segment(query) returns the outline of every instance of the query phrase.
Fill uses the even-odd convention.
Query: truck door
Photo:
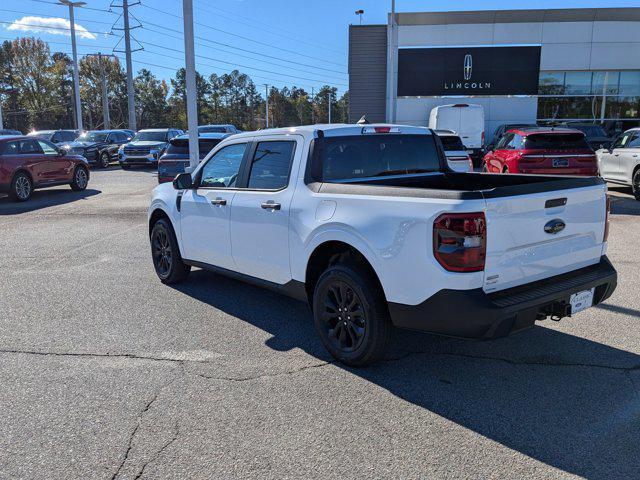
[[[234,264],[237,271],[244,274],[279,284],[283,284],[291,280],[291,274],[289,252],[289,224],[290,206],[296,183],[296,173],[292,172],[292,165],[299,165],[303,147],[303,137],[295,135],[288,136],[260,137],[252,147],[240,187],[233,199],[231,211],[231,240]]]

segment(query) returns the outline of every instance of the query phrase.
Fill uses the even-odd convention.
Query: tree
[[[169,99],[169,118],[173,121],[172,125],[178,126],[182,128],[187,128],[186,99],[186,70],[183,67],[176,72],[176,78],[171,80],[172,93]],[[200,73],[196,72],[196,100],[198,111],[198,124],[207,123],[204,121],[209,115],[209,110],[207,100],[211,92],[211,87],[209,83]]]
[[[167,103],[168,87],[165,81],[159,81],[148,69],[142,69],[138,74],[134,80],[136,96],[135,99],[139,128],[148,128],[164,124],[167,113]]]
[[[339,117],[334,116],[338,113],[337,108],[337,88],[324,85],[315,96],[314,101],[315,117],[317,123],[328,123],[329,119],[328,117],[329,105],[329,98],[331,98],[331,111],[332,117],[331,119],[332,123],[340,122]]]

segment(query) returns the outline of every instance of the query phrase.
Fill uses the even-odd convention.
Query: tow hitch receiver
[[[571,304],[565,301],[558,301],[547,307],[544,312],[545,317],[548,316],[554,321],[559,321],[563,318],[567,317],[571,317],[572,313],[572,308]]]

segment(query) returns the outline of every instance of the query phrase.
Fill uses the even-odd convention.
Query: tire
[[[640,168],[636,169],[636,170],[633,175],[632,182],[632,191],[634,196],[636,200],[640,201]]]
[[[101,168],[108,168],[110,161],[110,157],[108,152],[104,151],[105,152],[102,152],[99,158],[99,162],[98,163]]]
[[[175,284],[185,280],[192,268],[183,262],[173,228],[167,219],[160,219],[155,223],[151,232],[150,237],[153,264],[157,275],[163,284]]]
[[[72,190],[77,191],[82,191],[86,189],[88,185],[89,179],[89,172],[87,168],[81,165],[76,167],[73,178],[72,182],[70,184]]]
[[[32,194],[33,190],[33,183],[30,177],[27,173],[23,172],[19,172],[15,174],[12,180],[10,187],[9,195],[12,200],[19,202],[23,202],[29,200]]]
[[[365,366],[383,359],[390,346],[393,329],[384,295],[376,279],[366,269],[355,263],[338,263],[328,268],[320,277],[316,285],[313,296],[313,312],[315,329],[327,351],[337,360],[349,366]]]
[[[511,173],[509,171],[509,170],[508,166],[504,166],[502,172],[502,173],[507,174]]]

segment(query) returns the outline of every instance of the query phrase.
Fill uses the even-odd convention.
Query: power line
[[[32,16],[36,16],[50,18],[63,18],[55,15],[44,14],[35,12],[29,12],[0,8],[0,12],[1,11],[12,13],[17,13]],[[77,19],[83,22],[90,23],[102,24],[111,25],[113,22],[104,22],[95,20],[81,19]]]
[[[254,43],[271,48],[277,49],[281,51],[323,62],[345,67],[346,65],[311,55],[306,54],[287,49],[280,46],[260,41],[241,35],[198,22],[194,22],[196,25],[216,31]],[[146,5],[141,5],[144,7],[149,8],[155,11],[161,12],[175,17],[176,15],[160,10],[156,8],[146,7]]]
[[[42,0],[27,0],[25,1],[29,1],[37,3],[54,5],[58,6],[62,5],[60,3],[56,1]],[[102,12],[114,14],[111,10],[95,8],[93,7],[84,6],[80,8],[82,8],[86,10],[89,10]]]
[[[37,28],[45,30],[49,29],[58,30],[70,31],[71,29],[67,27],[61,27],[49,26],[39,25],[20,23],[20,25],[25,26]],[[85,28],[84,32],[101,35],[115,35],[111,32],[99,32],[87,30]],[[0,24],[8,24],[10,25],[14,23],[9,21],[0,21]]]
[[[348,73],[325,68],[290,60],[280,57],[269,55],[254,51],[245,49],[228,44],[212,40],[202,37],[196,35],[195,38],[210,44],[221,45],[232,49],[255,54],[260,55],[267,58],[274,59],[288,63],[326,71],[338,73],[346,75]],[[181,39],[181,37],[172,36],[167,34],[166,31],[171,31],[182,35],[182,31],[173,29],[160,25],[145,20],[145,25],[143,28],[152,32],[161,34],[172,38]],[[225,53],[231,53],[238,56],[255,60],[255,58],[233,52],[227,52]],[[148,28],[147,25],[151,25],[163,29],[163,31],[159,31],[154,29]],[[204,45],[200,42],[196,42],[196,44],[204,47],[208,47],[208,45]]]
[[[225,61],[202,55],[196,55],[196,57],[202,58],[216,62],[232,65],[242,68],[254,70],[259,71],[265,73],[269,73],[294,78],[321,83],[333,83],[336,85],[344,86],[348,86],[347,84],[332,82],[326,82],[323,80],[314,79],[302,77],[295,75],[290,75],[279,72],[252,67],[245,65],[239,64],[236,62],[231,62]],[[180,53],[185,53],[181,50],[172,48],[143,41],[140,41],[144,45],[149,45],[167,50],[174,51]],[[149,52],[163,55],[163,52]],[[147,48],[146,51],[150,51]]]
[[[196,7],[200,10],[214,14],[218,17],[225,18],[234,22],[254,28],[258,25],[261,30],[267,33],[296,41],[300,43],[305,43],[311,46],[319,47],[338,53],[344,53],[343,51],[327,47],[325,43],[322,43],[308,37],[302,37],[297,33],[273,26],[265,22],[258,21],[221,8],[217,5],[215,11],[204,7],[196,5]],[[220,13],[220,11],[243,19],[247,21],[238,20]],[[277,31],[285,32],[290,35],[285,35],[281,33],[277,33]],[[181,2],[181,0],[175,0],[177,3]],[[269,30],[274,30],[271,32],[267,31]]]

